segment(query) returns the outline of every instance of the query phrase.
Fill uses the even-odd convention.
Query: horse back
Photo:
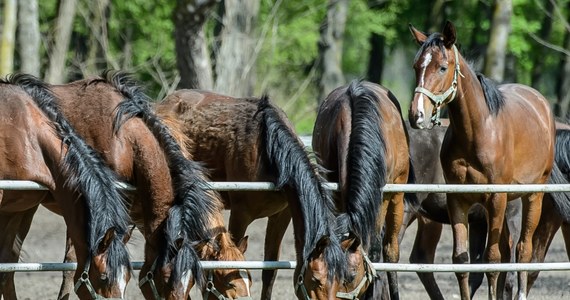
[[[235,98],[207,91],[195,90],[179,90],[168,96],[156,105],[156,112],[161,118],[165,118],[178,120],[182,131],[187,138],[185,145],[193,159],[204,163],[209,170],[212,179],[226,181],[259,180],[270,180],[260,173],[260,154],[261,148],[259,144],[259,121],[254,116],[257,109],[257,99]]]

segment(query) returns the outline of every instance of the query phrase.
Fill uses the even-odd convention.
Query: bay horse
[[[236,98],[200,90],[178,90],[155,105],[156,112],[161,118],[178,119],[184,124],[183,131],[190,141],[186,146],[194,160],[203,162],[211,172],[212,181],[270,181],[276,183],[279,192],[247,191],[231,191],[223,194],[226,207],[230,209],[229,230],[236,241],[243,237],[248,226],[255,219],[268,217],[265,241],[264,260],[279,260],[281,242],[289,222],[293,220],[297,266],[294,272],[295,295],[300,299],[330,299],[337,285],[346,277],[346,258],[341,247],[347,247],[355,240],[343,241],[343,246],[335,229],[334,205],[329,191],[323,188],[324,179],[318,173],[284,113],[270,102],[267,96],[260,98]],[[262,270],[262,299],[270,299],[277,270]]]
[[[505,84],[497,86],[490,80],[474,72],[458,52],[455,45],[456,31],[452,23],[447,21],[442,33],[435,33],[428,36],[410,25],[410,29],[416,41],[421,45],[414,62],[417,86],[410,106],[409,119],[413,128],[428,128],[438,123],[440,107],[447,105],[450,119],[450,124],[443,142],[440,156],[445,177],[447,183],[517,184],[544,183],[548,180],[553,164],[555,133],[554,119],[547,100],[536,90],[520,84]],[[517,245],[517,262],[529,263],[532,257],[532,238],[540,217],[543,193],[500,193],[474,194],[447,194],[448,209],[454,238],[453,263],[465,263],[469,261],[467,224],[467,212],[473,204],[479,203],[485,207],[488,214],[488,240],[485,253],[485,261],[496,263],[501,262],[500,241],[507,201],[521,197],[523,207],[521,236]],[[470,298],[467,273],[455,273],[459,283],[462,300]],[[518,297],[524,299],[527,295],[528,272],[518,272]],[[489,299],[497,298],[497,272],[488,272],[487,276],[489,287]]]
[[[382,189],[388,183],[404,184],[408,182],[410,171],[407,135],[398,101],[388,89],[373,83],[362,81],[354,81],[347,85],[339,87],[332,91],[320,105],[313,133],[312,146],[322,165],[327,171],[326,178],[331,182],[339,182],[340,192],[335,194],[335,202],[338,210],[348,214],[352,230],[362,241],[365,252],[369,252],[372,241],[376,241],[384,224],[383,252],[385,261],[394,263],[399,261],[399,248],[398,235],[403,221],[404,211],[404,193],[383,193]],[[355,291],[354,297],[361,298],[370,282],[369,280],[361,289],[353,290],[361,285],[362,280],[371,279],[361,274],[360,278],[356,277],[354,281],[349,283],[350,289]],[[396,272],[389,272],[388,276],[391,299],[399,299]]]
[[[436,247],[441,235],[442,225],[450,223],[447,211],[446,197],[444,193],[417,193],[417,197],[420,204],[419,208],[411,213],[406,212],[404,226],[410,226],[413,221],[417,219],[418,225],[415,239],[410,256],[410,263],[434,264]],[[441,184],[445,183],[439,156],[442,142],[449,123],[449,119],[442,119],[442,124],[429,130],[412,129],[407,122],[410,144],[410,154],[413,162],[416,182],[428,184]],[[569,202],[567,193],[546,193],[544,197],[541,218],[533,238],[533,257],[532,262],[544,262],[547,250],[558,229],[561,227],[566,244],[570,243],[569,217],[568,206],[563,204]],[[556,136],[555,165],[548,183],[557,184],[566,184],[570,175],[570,160],[567,149],[570,145],[570,127],[560,122],[556,122]],[[469,212],[469,238],[471,263],[481,263],[484,250],[487,231],[486,216],[482,206],[473,206]],[[520,233],[521,201],[510,201],[507,205],[506,217],[508,234],[512,240],[517,240]],[[444,299],[432,273],[419,272],[418,275],[427,292],[431,299]],[[472,298],[484,279],[482,273],[473,273],[468,275]],[[503,292],[505,297],[511,300],[514,279],[508,275]],[[529,292],[537,277],[539,272],[531,272],[529,276],[528,287]],[[512,248],[510,252],[511,260],[516,256]],[[404,233],[404,228],[400,235],[400,240]]]
[[[65,115],[89,144],[102,154],[105,160],[123,181],[130,183],[137,188],[130,198],[130,216],[145,238],[145,259],[139,275],[139,285],[145,299],[187,299],[191,288],[195,282],[203,287],[204,276],[199,261],[198,246],[214,245],[214,249],[236,245],[228,242],[225,233],[219,229],[221,203],[217,194],[206,189],[206,178],[200,164],[186,159],[175,137],[181,136],[170,129],[152,112],[148,97],[126,72],[105,72],[102,77],[82,80],[63,85],[53,85],[49,87],[58,97],[60,106]],[[220,279],[225,285],[218,288],[228,292],[227,296],[236,297],[245,293],[248,297],[250,280],[249,273],[240,271],[240,275]],[[219,251],[202,251],[203,254],[219,254]],[[243,252],[236,256],[243,261]]]
[[[31,180],[47,187],[49,191],[0,191],[0,263],[17,262],[21,248],[39,204],[46,205],[64,217],[69,236],[76,246],[79,273],[75,272],[75,290],[80,299],[98,299],[102,297],[123,297],[127,283],[130,279],[131,267],[125,242],[128,230],[128,214],[123,196],[115,184],[117,177],[106,165],[101,157],[81,138],[63,115],[54,96],[45,88],[45,84],[31,75],[15,74],[0,82],[0,133],[0,179]],[[17,299],[12,273],[0,273],[0,297],[7,299]]]

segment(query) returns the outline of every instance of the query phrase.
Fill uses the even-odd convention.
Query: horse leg
[[[563,224],[562,222],[562,232],[565,245],[568,259],[570,260],[570,224],[564,222]]]
[[[506,211],[507,201],[507,197],[506,193],[493,193],[485,204],[488,214],[488,229],[487,238],[488,238],[485,256],[486,262],[493,263],[501,263],[501,247],[500,249],[501,236],[504,226],[504,219]],[[487,272],[486,274],[489,288],[488,293],[488,299],[497,299],[497,281],[499,272]]]
[[[452,260],[454,264],[465,264],[469,262],[468,242],[468,211],[470,207],[470,204],[454,194],[448,194],[447,197],[448,211],[452,228],[454,242],[453,243],[453,251]],[[470,299],[470,295],[468,277],[468,273],[464,272],[459,273],[455,273],[459,285],[461,298],[462,299]]]
[[[38,205],[23,212],[3,214],[0,213],[0,263],[17,263],[20,255],[22,244],[30,229],[33,217],[38,207]],[[8,273],[4,273],[0,272],[0,298],[7,300],[17,299],[14,278],[14,272]]]
[[[58,296],[57,300],[67,300],[70,296],[74,289],[73,280],[74,275],[76,271],[62,271],[62,282]],[[68,233],[66,233],[66,246],[65,250],[64,263],[77,262],[75,250]]]
[[[545,259],[545,256],[551,243],[554,238],[556,233],[562,224],[562,220],[559,216],[555,209],[549,196],[545,195],[543,199],[542,210],[540,220],[533,236],[532,262],[542,263]],[[539,271],[535,271],[528,274],[527,293],[529,292],[539,275]],[[563,235],[564,233],[564,226],[563,228]]]
[[[520,239],[517,245],[517,262],[522,263],[530,263],[533,255],[533,236],[541,216],[543,193],[534,193],[523,198],[523,213],[521,235]],[[518,273],[518,299],[526,299],[527,297],[528,271],[522,271]]]
[[[404,211],[404,193],[395,193],[390,199],[388,203],[385,226],[386,229],[384,237],[383,249],[384,257],[388,263],[397,263],[399,260],[399,246],[398,239],[400,230],[402,226]],[[388,272],[388,280],[390,292],[390,297],[392,300],[399,299],[398,287],[397,272]]]
[[[280,249],[282,240],[291,219],[290,209],[286,208],[280,212],[269,217],[268,220],[265,239],[264,251],[264,260],[269,261],[277,261],[280,256]],[[261,299],[271,299],[272,289],[276,276],[277,270],[274,269],[270,270],[262,270],[262,288]]]
[[[483,263],[483,257],[486,246],[487,228],[487,221],[483,218],[482,220],[480,219],[475,220],[471,219],[469,221],[469,249],[470,263],[474,264],[478,264]],[[480,272],[469,273],[469,277],[470,294],[472,298],[479,287],[480,287],[483,281],[484,274]]]
[[[503,235],[503,239],[501,243],[502,259],[503,262],[507,262],[516,263],[516,247],[514,247],[514,242],[520,240],[522,211],[522,204],[520,199],[507,202],[506,215],[506,226]],[[504,272],[499,275],[498,288],[498,297],[504,299],[512,299],[515,293],[513,293],[516,280],[515,272]]]
[[[428,218],[421,216],[417,216],[418,226],[416,235],[411,254],[409,259],[411,263],[417,263],[432,264],[434,263],[436,247],[440,239],[443,226],[442,224],[428,219]],[[417,274],[425,288],[431,299],[444,299],[444,298],[438,286],[433,273],[418,272]]]

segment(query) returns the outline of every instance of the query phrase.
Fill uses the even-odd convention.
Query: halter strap
[[[213,270],[209,270],[207,279],[208,279],[205,289],[205,293],[203,293],[203,300],[207,300],[210,294],[212,294],[216,299],[221,300],[233,300],[233,299],[225,296],[216,289],[213,280]],[[250,300],[254,300],[253,299],[250,294],[247,296],[241,296],[243,297],[238,296],[238,297],[234,299]],[[247,271],[248,270],[242,269],[237,270],[241,273],[243,271]]]
[[[464,77],[460,70],[459,57],[457,47],[453,44],[453,48],[455,59],[455,64],[453,80],[450,87],[444,92],[439,94],[435,94],[428,90],[423,87],[416,87],[413,93],[420,93],[426,95],[434,105],[435,112],[432,116],[431,121],[434,125],[438,126],[441,125],[440,116],[440,110],[443,105],[448,103],[454,100],[456,95],[458,82],[458,75]],[[449,98],[448,102],[446,100]]]
[[[76,294],[77,292],[82,285],[86,285],[85,286],[90,294],[90,295],[93,300],[108,299],[121,299],[119,298],[106,298],[96,293],[96,292],[89,278],[89,273],[91,261],[91,255],[89,255],[87,259],[85,268],[80,277],[77,281],[74,286],[74,290]]]
[[[154,299],[158,300],[161,299],[161,298],[156,287],[156,285],[154,281],[154,276],[153,274],[156,268],[158,258],[156,258],[153,263],[150,269],[147,273],[139,282],[139,288],[142,288],[147,282],[150,285]]]
[[[373,267],[372,263],[368,257],[364,252],[363,254],[363,258],[364,256],[366,270],[365,271],[365,275],[362,279],[359,284],[355,289],[350,292],[337,292],[335,297],[342,299],[359,300],[358,296],[360,292],[364,286],[368,281],[370,284],[377,274],[376,271]]]
[[[301,271],[298,277],[295,289],[296,292],[300,289],[302,293],[302,299],[307,300],[311,300],[311,299],[308,294],[307,290],[304,284],[304,275],[303,275],[305,271],[307,266],[306,262],[304,262],[303,267],[302,265]]]

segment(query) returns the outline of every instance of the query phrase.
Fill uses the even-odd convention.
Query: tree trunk
[[[444,10],[447,0],[434,0],[432,6],[431,4],[431,9],[429,17],[426,21],[428,25],[423,28],[428,28],[428,33],[439,32],[443,27],[445,14],[445,10]]]
[[[38,4],[37,0],[19,0],[18,15],[18,31],[19,53],[21,64],[20,71],[38,77],[40,73],[40,34],[38,12]]]
[[[225,11],[223,21],[223,29],[221,33],[221,46],[216,57],[216,76],[215,91],[237,97],[243,97],[253,94],[254,82],[254,67],[257,56],[255,52],[256,40],[253,35],[257,19],[259,8],[259,0],[236,0],[225,2]]]
[[[50,53],[49,66],[45,76],[45,81],[52,84],[62,84],[66,78],[66,73],[64,72],[66,60],[66,56],[68,49],[71,36],[77,3],[77,0],[61,0],[56,25],[54,36],[54,41]]]
[[[382,79],[382,74],[385,61],[384,52],[386,46],[386,42],[385,37],[381,35],[376,33],[372,33],[370,37],[370,44],[369,59],[367,71],[367,80],[376,83],[380,84]],[[368,5],[370,9],[376,12],[381,13],[384,8],[386,7],[387,1],[368,0]]]
[[[0,54],[0,76],[4,76],[8,74],[13,72],[13,68],[15,43],[15,39],[17,12],[17,0],[4,0],[3,26],[2,31]]]
[[[531,77],[531,86],[540,90],[539,86],[542,77],[544,64],[544,58],[546,54],[546,47],[540,45],[537,50],[533,52],[534,56],[533,63],[533,67]],[[544,15],[539,33],[540,38],[545,41],[549,41],[552,28],[554,6],[552,1],[545,1],[546,8],[546,15]]]
[[[204,27],[207,18],[213,7],[220,0],[177,0],[177,4],[173,16],[175,27],[175,43],[177,62],[177,66],[181,79],[177,88],[198,88],[211,90],[213,87],[213,79],[209,54],[205,36]]]
[[[348,0],[329,0],[326,18],[323,22],[320,29],[320,40],[318,44],[319,58],[317,63],[319,72],[318,79],[319,84],[318,97],[318,103],[322,102],[327,95],[335,88],[345,83],[345,81],[341,67],[344,34],[348,8]]]
[[[512,15],[512,0],[495,0],[494,5],[488,49],[486,54],[484,68],[484,74],[490,78],[498,82],[502,82],[504,77],[505,67],[505,61],[508,36],[510,32],[510,22]]]
[[[557,81],[556,85],[557,97],[556,102],[554,105],[554,112],[555,116],[566,118],[568,120],[570,117],[569,111],[570,97],[570,56],[564,53],[560,53],[561,57],[559,67],[559,76],[557,76]],[[568,51],[570,51],[570,32],[566,31],[564,39],[564,48]],[[568,3],[566,7],[570,10],[570,3]],[[568,16],[567,22],[570,22],[570,16]]]
[[[87,5],[88,11],[79,14],[83,15],[88,27],[90,30],[88,37],[88,50],[83,71],[83,77],[98,75],[102,70],[107,69],[109,64],[114,66],[114,68],[119,68],[116,64],[110,61],[107,56],[108,50],[107,18],[107,14],[109,7],[109,0],[90,0]]]

